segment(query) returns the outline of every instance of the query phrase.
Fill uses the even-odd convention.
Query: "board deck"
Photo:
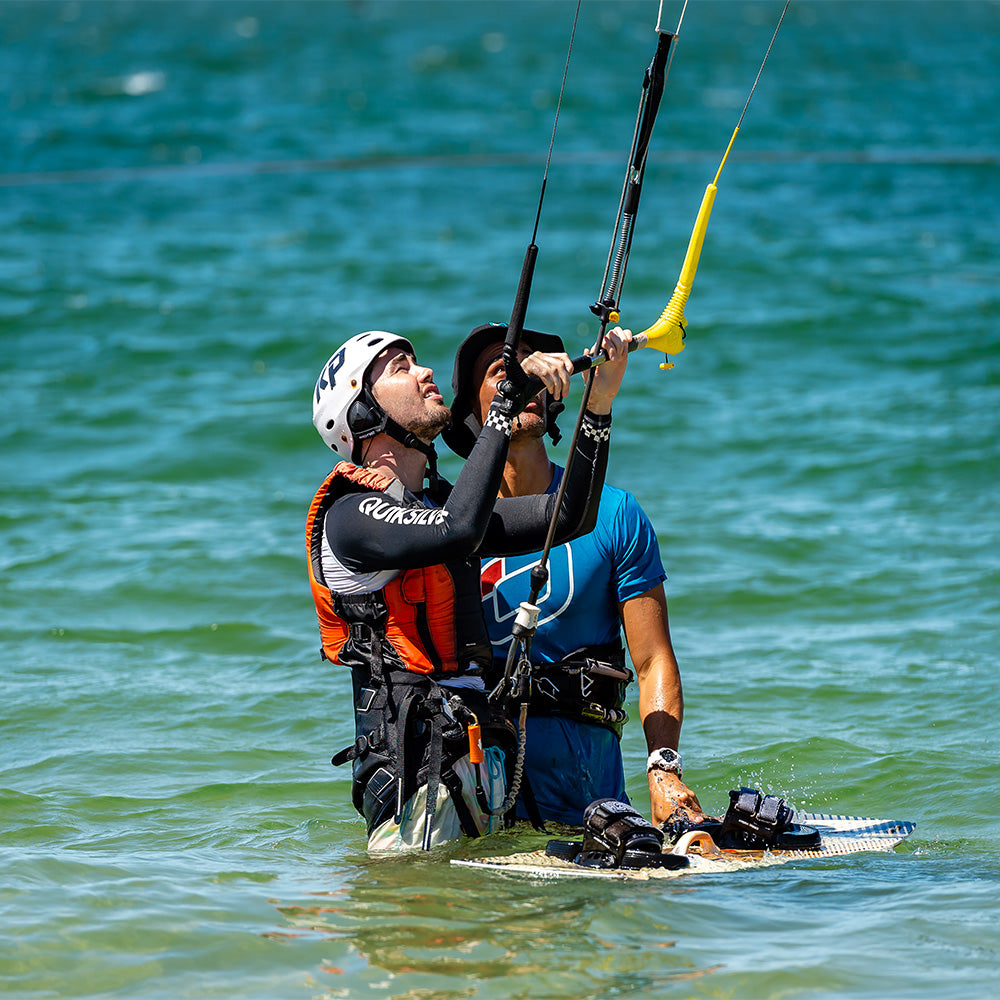
[[[620,880],[644,880],[682,877],[689,875],[726,872],[782,864],[796,860],[847,855],[864,852],[889,851],[914,831],[914,822],[806,813],[796,813],[796,823],[817,828],[821,837],[819,846],[814,849],[761,851],[726,850],[713,853],[710,847],[695,844],[688,853],[689,867],[678,869],[605,870],[585,868],[568,861],[547,856],[543,850],[504,856],[450,861],[455,865],[512,874],[542,877],[584,877]]]

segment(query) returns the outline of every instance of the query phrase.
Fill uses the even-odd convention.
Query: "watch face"
[[[664,770],[673,772],[680,776],[682,764],[680,755],[678,752],[668,748],[662,748],[650,756],[648,768],[659,768]]]

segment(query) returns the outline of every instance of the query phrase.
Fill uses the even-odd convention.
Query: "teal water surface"
[[[656,526],[667,571],[672,631],[685,682],[685,775],[708,809],[724,808],[728,789],[751,782],[808,810],[916,820],[916,834],[898,851],[648,885],[516,880],[449,866],[446,860],[525,848],[545,839],[522,830],[419,857],[368,857],[345,774],[327,761],[353,734],[348,679],[321,659],[302,552],[305,510],[330,461],[309,421],[314,375],[340,340],[366,327],[406,332],[446,386],[456,342],[482,320],[507,319],[535,209],[575,5],[564,2],[7,2],[0,5],[0,401],[0,872],[0,983],[11,998],[211,998],[886,998],[992,998],[1000,950],[998,691],[1000,350],[999,4],[992,2],[792,2],[724,173],[691,302],[686,349],[664,373],[650,351],[634,355],[616,408],[610,480],[635,492]],[[588,345],[643,72],[655,45],[656,0],[583,2],[542,216],[529,325],[561,333],[576,351]],[[782,9],[779,0],[689,2],[653,142],[623,305],[625,322],[639,330],[658,316],[674,284],[704,187],[714,176]],[[644,743],[633,721],[624,740],[630,794],[645,809]],[[681,3],[668,0],[662,23],[675,26]]]

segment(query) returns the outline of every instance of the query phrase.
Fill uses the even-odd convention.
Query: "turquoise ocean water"
[[[1000,5],[994,2],[792,2],[724,174],[688,313],[688,347],[668,373],[650,351],[633,356],[615,417],[611,480],[637,494],[659,531],[687,706],[682,742],[688,780],[708,809],[724,808],[729,788],[752,782],[806,809],[916,820],[916,834],[897,851],[655,885],[520,881],[448,866],[447,859],[518,849],[545,839],[522,831],[422,857],[370,858],[349,800],[349,775],[327,763],[353,732],[346,677],[321,661],[302,548],[305,510],[330,461],[309,421],[314,375],[339,341],[366,327],[405,331],[447,385],[454,345],[476,323],[508,317],[537,199],[574,8],[566,2],[2,3],[0,18],[0,990],[13,998],[671,998],[991,998],[1000,954],[1000,750],[998,744],[1000,324]],[[576,350],[588,344],[643,73],[655,46],[656,0],[583,3],[542,218],[529,325],[562,333]],[[781,11],[781,0],[690,0],[658,121],[623,303],[625,323],[639,330],[657,317],[673,287],[703,190],[715,173]],[[624,742],[631,794],[645,808],[644,746],[634,721]],[[681,3],[666,0],[663,25],[676,25]]]

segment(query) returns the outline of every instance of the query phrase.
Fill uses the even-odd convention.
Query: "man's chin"
[[[427,443],[431,443],[450,423],[451,411],[446,405],[442,404],[425,415],[418,425],[407,428]]]
[[[512,430],[511,439],[512,443],[531,440],[537,440],[544,437],[546,430],[545,420],[539,415],[525,412],[515,419]]]

